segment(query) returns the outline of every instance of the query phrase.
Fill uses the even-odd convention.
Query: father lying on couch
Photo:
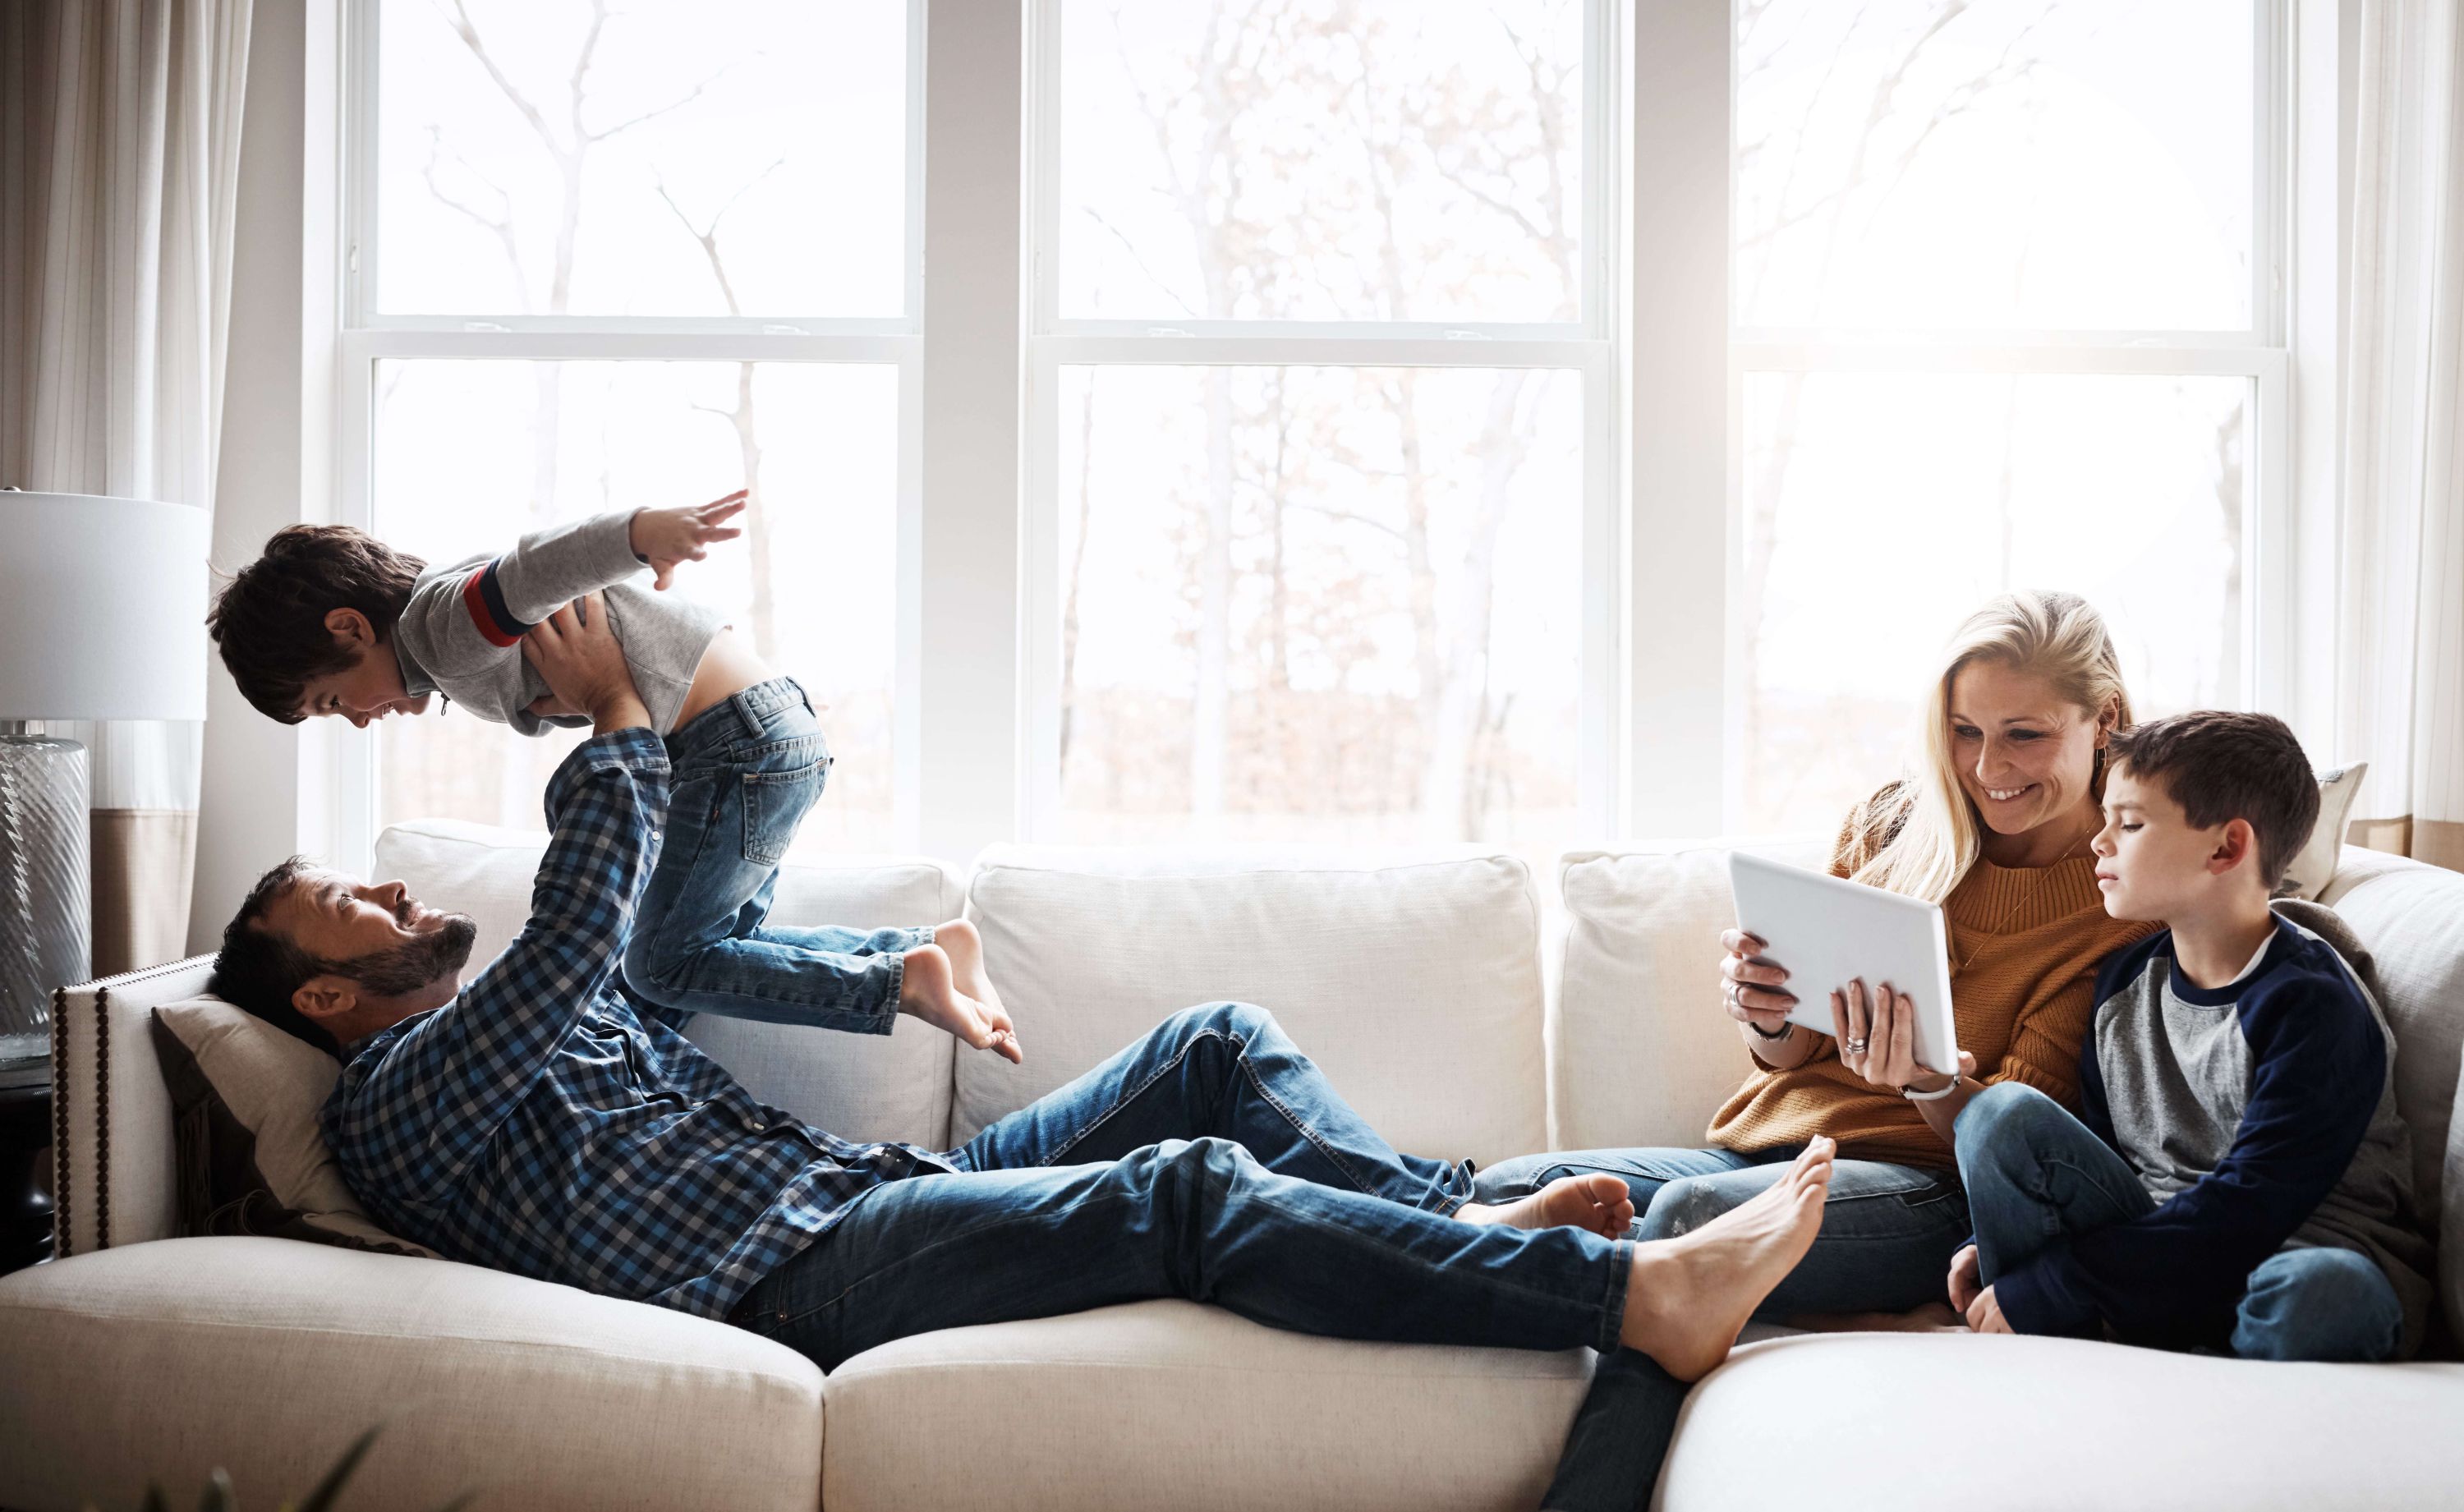
[[[684,1017],[632,997],[618,969],[670,802],[670,767],[598,605],[583,600],[531,631],[525,648],[560,698],[591,715],[595,732],[555,773],[546,799],[552,830],[524,930],[466,989],[459,978],[474,934],[469,919],[425,909],[397,884],[374,886],[289,864],[271,872],[229,928],[215,987],[241,1006],[309,1040],[328,1039],[345,1063],[321,1124],[349,1185],[381,1222],[448,1257],[726,1321],[778,1339],[826,1368],[903,1335],[1170,1295],[1213,1303],[1267,1325],[1343,1337],[1541,1348],[1635,1347],[1689,1381],[1721,1362],[1751,1309],[1809,1248],[1820,1220],[1833,1150],[1819,1139],[1766,1195],[1681,1238],[1640,1247],[1622,1238],[1633,1212],[1619,1178],[1572,1175],[1507,1207],[1474,1205],[1467,1169],[1397,1153],[1339,1098],[1264,1010],[1231,1002],[1186,1010],[1081,1078],[948,1151],[841,1140],[759,1103],[678,1031]]]

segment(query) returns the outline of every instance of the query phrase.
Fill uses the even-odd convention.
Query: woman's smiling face
[[[1947,736],[1952,762],[1962,786],[1987,827],[1997,834],[2015,837],[2055,822],[2081,824],[2096,814],[2092,785],[2096,751],[2115,712],[2094,712],[2067,701],[2047,680],[1994,660],[1979,659],[1957,669],[1950,683]]]

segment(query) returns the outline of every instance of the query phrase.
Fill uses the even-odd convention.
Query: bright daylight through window
[[[1055,264],[1041,282],[1034,379],[1050,463],[1036,502],[1052,513],[1058,646],[1042,830],[1067,840],[1485,841],[1524,847],[1539,862],[1581,832],[1579,709],[1584,665],[1587,385],[1608,377],[1596,252],[1586,32],[1598,18],[1576,0],[1340,4],[1328,0],[1229,0],[1176,5],[1066,0],[1047,85],[1059,166],[1041,212]],[[1495,346],[1519,337],[1524,352],[1502,363]]]
[[[743,539],[681,571],[674,589],[715,603],[764,658],[803,683],[823,713],[838,767],[800,838],[807,846],[888,848],[891,836],[891,703],[901,409],[897,362],[761,362],[769,337],[902,324],[909,297],[907,15],[900,5],[698,4],[612,8],[489,0],[392,0],[376,31],[373,231],[359,252],[369,377],[368,515],[377,533],[433,562],[502,548],[526,530],[606,509],[700,503],[743,486],[750,493]],[[536,828],[544,779],[583,731],[528,742],[451,712],[384,726],[377,822],[431,815]],[[575,331],[621,361],[570,361]]]
[[[2061,586],[2087,596],[2113,623],[2141,715],[2244,701],[2256,443],[2281,413],[2264,380],[2280,372],[2262,179],[2261,12],[2248,0],[1742,0],[1737,14],[1734,306],[1738,327],[1741,549],[1733,605],[1731,821],[1749,833],[1830,826],[1910,749],[1920,669],[1967,610],[2003,587]]]
[[[1546,884],[1561,848],[1619,839],[1639,741],[1712,740],[1712,730],[1644,728],[1658,672],[1725,694],[1724,757],[1690,809],[1744,833],[1827,827],[1908,751],[1919,674],[1960,615],[2006,585],[2075,588],[2110,616],[2143,713],[2252,700],[2267,690],[2252,624],[2270,584],[2265,525],[2282,506],[2280,0],[1737,0],[1730,142],[1695,129],[1627,159],[1619,79],[1671,19],[1619,0],[1027,0],[1018,283],[979,294],[1021,331],[1017,639],[965,649],[1020,668],[1018,706],[980,725],[986,764],[1019,798],[984,841],[1491,843],[1528,856]],[[344,332],[343,514],[433,561],[498,548],[525,530],[605,508],[696,503],[748,487],[747,537],[678,576],[820,702],[838,765],[802,841],[815,850],[916,845],[924,731],[916,693],[956,652],[916,631],[922,512],[926,195],[924,11],[890,1],[368,0],[354,8],[353,269]],[[1729,362],[1627,348],[1639,318],[1617,274],[1632,186],[1717,183],[1729,166]],[[450,713],[344,742],[376,823],[432,814],[536,827],[540,786],[573,737],[524,742]],[[1649,489],[1652,456],[1627,453],[1621,362],[1643,393],[1727,392],[1728,488]],[[1626,515],[1634,494],[1728,525],[1727,567],[1692,608],[1626,590],[1667,514]],[[1674,614],[1720,623],[1727,650],[1662,651]],[[1633,236],[1669,233],[1639,203]]]

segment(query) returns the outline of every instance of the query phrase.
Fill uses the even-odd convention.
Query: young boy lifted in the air
[[[208,619],[225,664],[252,706],[281,722],[336,714],[360,727],[395,713],[423,713],[434,693],[527,735],[589,719],[558,705],[520,644],[531,627],[569,602],[605,614],[673,769],[672,798],[660,848],[623,965],[626,980],[640,997],[669,1009],[886,1034],[904,1011],[980,1047],[1022,1059],[1010,1022],[983,972],[979,935],[962,919],[922,929],[795,928],[766,924],[779,865],[803,818],[822,791],[831,760],[809,699],[734,637],[715,609],[632,584],[646,567],[664,591],[677,566],[739,533],[726,522],[744,506],[741,492],[702,507],[615,512],[534,533],[507,551],[433,568],[347,526],[293,526],[278,532],[221,593]]]
[[[2097,873],[2109,914],[2168,927],[2103,962],[2081,1074],[2081,1118],[2015,1083],[1987,1089],[1961,1111],[1955,1144],[1977,1237],[1952,1262],[1950,1299],[1981,1331],[2098,1335],[2274,1360],[2380,1361],[2417,1349],[2431,1310],[2430,1250],[2412,1203],[2409,1144],[2393,1097],[2393,1042],[2368,989],[2324,936],[2271,910],[2270,893],[2315,823],[2319,803],[2312,769],[2288,727],[2269,715],[2207,712],[2151,722],[2114,737]]]

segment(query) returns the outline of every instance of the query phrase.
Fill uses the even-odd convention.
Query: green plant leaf
[[[346,1450],[305,1499],[297,1504],[297,1512],[329,1512],[340,1493],[381,1431],[381,1424],[365,1430]]]

